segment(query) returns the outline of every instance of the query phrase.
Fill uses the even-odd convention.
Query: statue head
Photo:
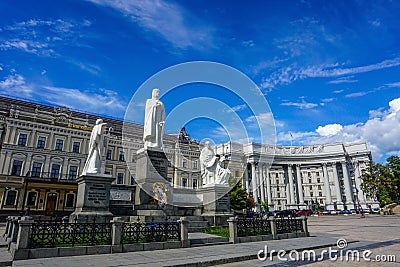
[[[208,141],[205,142],[205,147],[210,148],[210,142]]]
[[[97,119],[96,121],[96,125],[98,125],[104,122],[103,121],[102,119]]]
[[[154,99],[158,99],[159,98],[159,94],[160,90],[156,88],[152,90],[152,98]]]

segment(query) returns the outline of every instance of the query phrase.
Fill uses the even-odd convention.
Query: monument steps
[[[230,238],[218,237],[208,237],[206,238],[198,238],[190,239],[190,247],[211,246],[220,245],[230,244],[229,239]]]
[[[5,266],[12,266],[12,259],[11,255],[8,250],[7,245],[6,247],[2,246],[0,248],[0,267]]]

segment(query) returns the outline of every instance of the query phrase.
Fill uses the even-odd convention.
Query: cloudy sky
[[[95,0],[81,1],[22,1],[1,0],[0,8],[0,94],[53,105],[65,105],[74,109],[116,118],[124,118],[126,108],[137,89],[154,74],[176,64],[197,60],[218,62],[232,67],[246,74],[260,89],[270,108],[256,114],[246,113],[247,106],[233,98],[223,98],[217,88],[188,85],[176,91],[175,96],[162,98],[168,113],[183,99],[205,96],[223,101],[248,124],[252,118],[269,121],[271,111],[275,120],[277,143],[285,145],[303,145],[317,143],[366,141],[376,161],[382,161],[389,155],[400,153],[400,2],[396,1],[172,1]],[[193,121],[187,125],[188,132],[198,140],[208,137],[221,142],[225,141],[226,133],[219,123]],[[169,133],[180,130],[166,127]]]

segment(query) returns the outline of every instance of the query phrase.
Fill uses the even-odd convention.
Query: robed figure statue
[[[88,156],[85,163],[82,173],[82,175],[91,174],[96,174],[101,172],[102,155],[104,144],[104,130],[106,123],[103,123],[103,119],[97,119],[96,124],[93,128],[91,134],[88,151]]]
[[[153,89],[152,94],[152,99],[147,99],[145,108],[144,129],[143,139],[145,148],[151,147],[156,148],[163,148],[163,140],[164,126],[166,115],[164,105],[159,99],[159,89]]]
[[[224,156],[222,159],[219,155],[215,155],[214,151],[210,146],[210,142],[206,140],[204,148],[201,151],[200,156],[201,174],[203,182],[203,186],[210,185],[220,184],[221,185],[228,185],[229,177],[231,173],[229,169],[223,167],[223,161],[226,160]]]

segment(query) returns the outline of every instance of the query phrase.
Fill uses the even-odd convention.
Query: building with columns
[[[275,146],[252,143],[248,144],[228,143],[217,146],[217,153],[230,157],[232,163],[229,168],[235,168],[233,172],[243,172],[243,184],[247,192],[254,197],[256,204],[267,202],[271,210],[310,208],[313,203],[317,203],[327,210],[337,210],[375,207],[379,207],[379,203],[372,199],[368,199],[361,189],[361,175],[371,162],[371,154],[365,143],[341,144],[342,143],[304,146]]]
[[[29,207],[31,214],[58,215],[67,215],[74,210],[77,188],[76,180],[82,169],[86,159],[91,130],[95,122],[100,116],[73,111],[66,107],[53,107],[4,97],[0,97],[0,217],[19,214]],[[344,145],[336,144],[285,147],[251,143],[247,144],[227,143],[215,147],[216,153],[230,157],[229,168],[234,179],[243,179],[243,184],[249,194],[253,195],[257,203],[267,202],[272,209],[301,208],[310,206],[315,200],[327,209],[353,208],[359,205],[365,207],[378,205],[373,200],[367,199],[360,188],[360,172],[367,167],[371,160],[371,154],[364,143]],[[143,125],[131,123],[125,124],[120,120],[103,118],[107,125],[104,172],[112,175],[115,179],[112,188],[115,197],[111,199],[111,211],[117,214],[129,214],[134,204],[136,156],[137,150],[143,147],[142,137]],[[165,135],[164,140],[165,152],[169,160],[168,179],[174,187],[195,188],[202,186],[199,157],[201,146],[196,141],[191,140],[184,128],[180,133]]]

